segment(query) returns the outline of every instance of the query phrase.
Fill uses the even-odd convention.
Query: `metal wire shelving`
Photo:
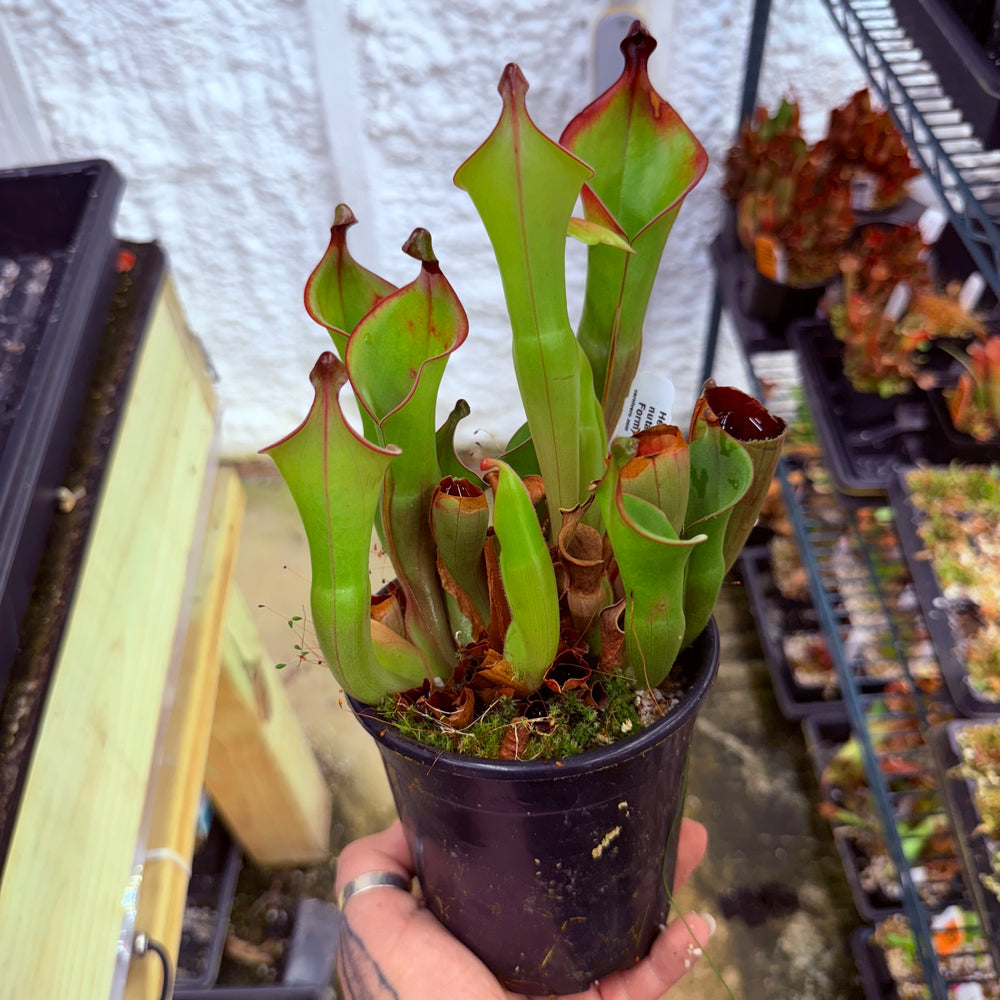
[[[821,0],[868,77],[870,88],[885,105],[931,184],[987,284],[1000,297],[1000,150],[986,150],[953,104],[921,50],[914,45],[897,22],[891,0]]]
[[[917,602],[913,598],[896,531],[879,503],[836,497],[784,458],[779,469],[783,498],[810,586],[811,594],[838,677],[851,732],[858,742],[872,801],[897,878],[899,906],[910,926],[925,988],[933,1000],[946,1000],[956,965],[935,925],[942,908],[955,903],[974,915],[973,899],[962,885],[933,886],[935,876],[962,862],[946,839],[930,863],[919,865],[910,860],[914,824],[948,819],[934,777],[933,727],[954,715]],[[988,287],[1000,298],[1000,150],[985,149],[942,85],[929,60],[898,24],[892,0],[820,0],[867,76],[872,91],[889,111],[947,217],[952,223]],[[766,389],[769,405],[792,412],[801,401],[794,354],[745,352],[752,382],[760,397]],[[739,119],[752,113],[766,38],[771,0],[755,0]],[[716,289],[705,347],[704,378],[710,376],[723,306],[739,315],[718,259]],[[974,980],[998,958],[988,942],[981,952],[965,956],[964,966]],[[873,669],[885,678],[885,690],[872,690]]]
[[[930,996],[944,1000],[948,995],[947,963],[935,925],[940,914],[953,905],[973,914],[976,906],[961,878],[962,860],[939,788],[932,743],[933,727],[954,717],[956,711],[946,691],[886,502],[877,498],[841,498],[824,478],[821,458],[803,464],[794,454],[781,460],[778,473],[785,508],[809,582],[810,592],[838,678],[850,730],[859,745],[870,799],[897,881],[893,895],[912,928],[918,958]],[[807,409],[798,385],[794,355],[761,353],[748,358],[748,369],[758,395],[788,417],[796,406]],[[943,832],[917,862],[913,846],[930,824]],[[986,944],[965,956],[969,967],[992,967],[992,955]]]

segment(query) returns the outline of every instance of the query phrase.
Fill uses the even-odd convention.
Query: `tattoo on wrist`
[[[341,987],[345,1000],[399,1000],[398,994],[368,950],[364,941],[354,930],[345,916],[341,926],[338,953],[338,968]]]

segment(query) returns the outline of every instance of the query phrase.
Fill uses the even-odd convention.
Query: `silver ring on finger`
[[[385,871],[372,871],[358,876],[348,882],[342,890],[339,899],[339,908],[343,910],[348,900],[359,893],[378,888],[390,888],[399,889],[409,892],[411,887],[412,880],[396,873]]]

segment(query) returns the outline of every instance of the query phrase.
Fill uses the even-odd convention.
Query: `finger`
[[[698,822],[684,817],[682,824],[679,839],[673,891],[677,892],[687,881],[706,853],[708,836],[706,828]]]
[[[381,832],[361,838],[347,845],[339,855],[337,864],[336,891],[338,897],[347,883],[360,875],[375,871],[383,871],[398,874],[408,879],[412,878],[415,872],[412,858],[400,823],[398,819],[393,825]]]
[[[675,918],[656,939],[648,957],[634,967],[602,979],[598,985],[598,996],[603,1000],[657,1000],[683,977],[703,954],[703,948],[715,927],[698,913]]]

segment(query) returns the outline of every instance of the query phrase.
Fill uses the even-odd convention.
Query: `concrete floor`
[[[678,901],[683,910],[712,911],[720,924],[704,958],[673,995],[707,1000],[735,997],[744,1000],[844,1000],[862,997],[847,944],[848,933],[858,922],[828,827],[816,813],[817,791],[799,726],[780,717],[745,598],[738,583],[728,583],[716,612],[723,643],[719,677],[699,716],[694,743],[687,812],[709,828],[709,854]],[[308,557],[303,533],[284,485],[264,467],[241,468],[248,501],[237,574],[274,662],[290,663],[281,675],[334,792],[333,848],[389,824],[394,814],[390,793],[374,746],[340,702],[340,691],[327,669],[307,663],[293,664],[298,637],[287,624],[289,617],[308,614]]]

